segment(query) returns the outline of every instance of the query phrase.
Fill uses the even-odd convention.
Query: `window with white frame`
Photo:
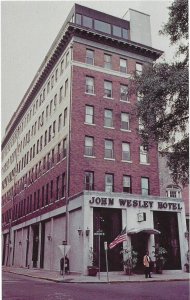
[[[84,189],[87,190],[94,190],[94,172],[86,171],[84,175],[84,185],[85,185]]]
[[[85,108],[85,123],[92,124],[94,124],[94,107],[92,106],[86,105]]]
[[[121,84],[120,87],[120,100],[127,101],[128,101],[128,86],[126,85]]]
[[[139,101],[143,100],[144,95],[142,95],[144,94],[138,91],[137,94],[137,101],[141,102]]]
[[[104,67],[108,69],[111,69],[112,68],[111,55],[105,54],[104,55]]]
[[[62,123],[62,114],[59,115],[58,124],[58,133],[61,129]]]
[[[140,75],[142,74],[143,67],[142,64],[138,63],[136,63],[136,73]]]
[[[92,65],[94,65],[94,51],[90,49],[86,49],[86,63]]]
[[[148,148],[142,145],[140,147],[140,163],[148,163]]]
[[[120,58],[120,72],[125,73],[127,73],[127,60]]]
[[[123,142],[122,145],[122,160],[126,161],[130,161],[131,160],[130,147],[130,143]]]
[[[113,141],[111,140],[107,140],[106,138],[105,143],[105,158],[113,159],[114,157],[114,156]]]
[[[179,186],[175,185],[171,185],[173,184],[169,185],[166,187],[166,195],[167,197],[180,198],[182,197],[181,190],[181,188]]]
[[[85,139],[85,155],[88,156],[93,156],[93,151],[94,153],[93,149],[94,143],[94,138],[92,137],[86,136]]]
[[[145,196],[150,194],[149,179],[150,178],[145,177],[141,177],[141,191],[142,195],[146,195]]]
[[[122,112],[121,115],[121,129],[125,130],[129,130],[130,128],[129,123],[129,118],[130,120],[129,115],[129,113],[126,113]]]
[[[109,109],[105,109],[104,112],[104,126],[107,127],[113,127],[113,111]]]
[[[86,83],[85,92],[90,94],[94,94],[94,78],[92,77],[86,76]]]
[[[131,195],[132,191],[131,180],[131,176],[125,175],[123,175],[123,192],[128,193],[130,193]]]
[[[65,82],[65,96],[67,96],[68,92],[68,78]]]
[[[112,174],[105,174],[105,192],[114,192],[114,175]]]
[[[108,81],[105,80],[104,83],[104,96],[108,98],[112,98],[112,82]]]

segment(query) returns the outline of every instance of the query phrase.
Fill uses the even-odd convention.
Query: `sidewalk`
[[[52,271],[40,269],[29,269],[25,268],[7,267],[2,267],[2,271],[12,273],[18,274],[35,278],[43,279],[56,282],[73,283],[107,283],[107,273],[100,273],[100,279],[97,273],[96,277],[87,276],[79,274],[70,274],[64,276],[60,275],[58,271]],[[186,273],[180,270],[175,271],[163,271],[163,274],[152,274],[152,278],[146,279],[143,274],[138,275],[134,274],[131,276],[124,274],[124,272],[109,272],[109,283],[130,282],[143,282],[168,281],[189,280],[190,278],[189,273]]]

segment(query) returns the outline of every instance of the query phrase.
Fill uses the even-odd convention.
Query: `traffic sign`
[[[94,235],[97,236],[104,236],[105,234],[106,233],[102,232],[98,231],[100,232],[95,232]]]

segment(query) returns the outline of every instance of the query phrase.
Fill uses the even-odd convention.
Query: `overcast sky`
[[[152,46],[165,52],[165,58],[170,60],[173,55],[173,51],[169,44],[169,39],[158,34],[163,24],[167,22],[168,18],[168,7],[172,1],[167,1],[163,0],[157,1],[153,0],[129,1],[98,1],[92,0],[90,1],[7,1],[1,2],[1,65],[1,121],[1,134],[3,138],[7,124],[18,106],[33,78],[65,20],[74,3],[78,3],[101,11],[122,18],[126,11],[130,8],[149,14],[151,18]]]

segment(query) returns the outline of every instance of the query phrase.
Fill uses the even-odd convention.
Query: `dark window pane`
[[[95,26],[94,26],[96,30],[110,34],[111,34],[111,25],[107,23],[101,21],[95,20]]]
[[[126,29],[122,29],[122,35],[124,39],[128,39],[128,31]]]
[[[113,35],[120,37],[121,37],[121,27],[115,26],[113,24]]]
[[[81,18],[82,20],[81,15],[77,14],[76,14],[76,24],[82,25],[81,24]]]
[[[83,17],[83,26],[90,28],[92,28],[92,18],[91,18],[84,16]]]

